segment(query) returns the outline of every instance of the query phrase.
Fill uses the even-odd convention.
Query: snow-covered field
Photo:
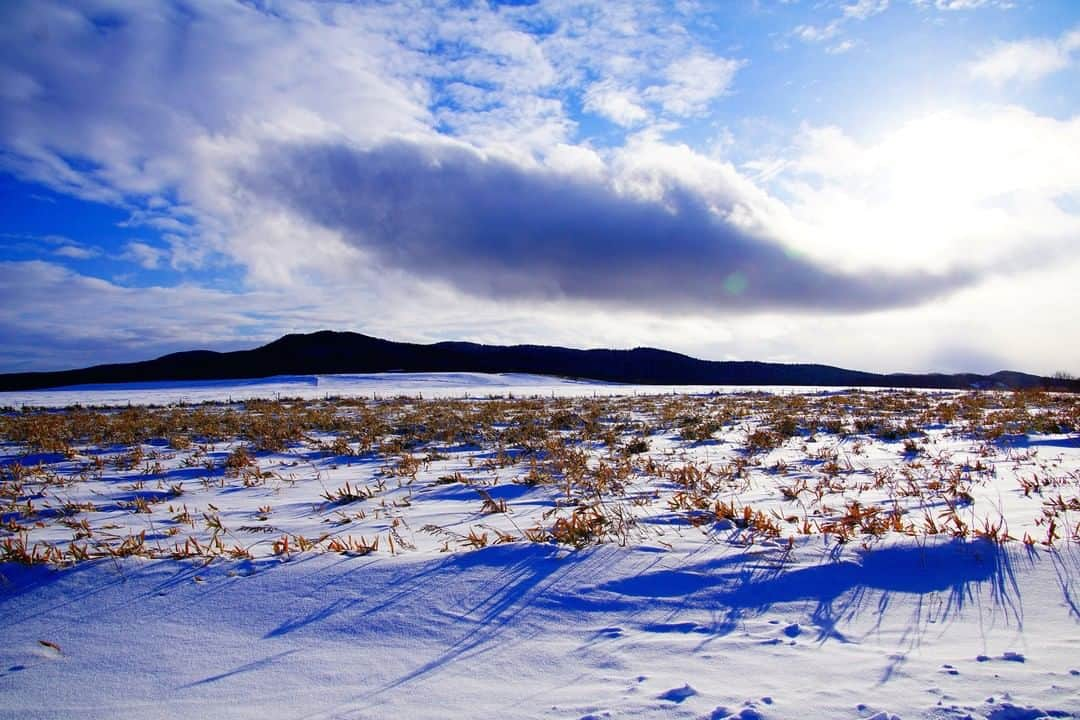
[[[0,398],[12,410],[0,419],[0,717],[388,717],[987,718],[1001,720],[1080,716],[1080,398],[1048,394],[801,391],[674,394],[527,376],[321,378],[305,393],[303,380],[243,385],[83,389]],[[23,411],[22,406],[128,404],[134,407]]]
[[[574,397],[581,396],[725,392],[744,391],[746,387],[636,385],[577,380],[527,374],[441,373],[379,373],[373,374],[279,376],[245,380],[179,381],[77,386],[35,391],[0,392],[0,407],[22,408],[26,406],[63,407],[75,404],[106,406],[215,402],[279,397],[313,399],[329,397],[393,397],[464,398],[497,395]],[[795,388],[779,386],[761,386],[754,389],[780,394],[819,391],[826,388]]]

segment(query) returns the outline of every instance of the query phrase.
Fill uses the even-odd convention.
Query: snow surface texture
[[[864,392],[542,399],[328,401],[7,415],[3,441],[3,539],[12,548],[59,548],[68,566],[0,564],[0,717],[240,717],[373,718],[395,717],[978,718],[1005,720],[1080,716],[1080,506],[1080,448],[1075,425],[1080,407],[1072,398],[1002,394]],[[72,563],[71,544],[92,558]],[[212,427],[233,437],[203,437]]]

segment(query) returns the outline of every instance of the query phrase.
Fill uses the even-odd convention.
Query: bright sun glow
[[[835,128],[807,128],[803,133],[804,153],[785,187],[798,199],[791,213],[806,245],[801,249],[823,260],[841,261],[853,268],[866,265],[937,270],[960,263],[993,263],[1016,252],[1034,236],[1049,242],[1063,242],[1080,230],[1077,219],[1056,206],[1061,197],[1075,196],[1080,180],[1080,160],[1058,150],[1080,140],[1080,123],[1043,118],[1014,107],[997,107],[980,114],[972,110],[939,112],[912,119],[870,143],[860,143]]]

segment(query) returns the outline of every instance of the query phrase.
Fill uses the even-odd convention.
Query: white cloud
[[[705,110],[709,102],[723,94],[730,86],[736,73],[746,63],[740,60],[711,56],[703,52],[677,60],[667,67],[664,73],[665,83],[649,87],[644,94],[646,98],[661,105],[664,111],[676,116],[686,116],[698,114]]]
[[[585,305],[489,302],[466,298],[441,285],[420,283],[392,271],[362,270],[353,282],[363,291],[344,294],[336,287],[232,292],[189,286],[132,288],[80,274],[48,262],[0,262],[0,295],[13,300],[0,306],[0,372],[35,369],[57,369],[103,362],[120,362],[145,359],[165,353],[196,348],[231,349],[254,347],[288,332],[306,332],[316,328],[351,330],[403,341],[432,342],[450,339],[497,343],[539,341],[576,347],[584,343],[622,347],[658,344],[702,351],[705,347],[680,344],[705,332],[713,343],[728,338],[725,322],[697,317],[674,319],[641,312],[610,313]],[[417,316],[431,317],[432,323],[418,328],[413,321]],[[95,313],[73,313],[75,306],[93,306]]]
[[[1010,9],[1016,6],[1014,0],[913,0],[914,4],[920,7],[932,6],[939,10],[954,11],[972,10],[987,7],[994,7],[1002,9]]]
[[[889,0],[858,0],[843,7],[843,16],[860,20],[864,20],[874,15],[880,14],[888,9],[889,5]]]
[[[402,277],[393,273],[360,272],[354,279],[359,288],[343,296],[340,288],[322,287],[225,291],[184,284],[172,287],[129,287],[78,273],[53,263],[0,261],[0,333],[0,372],[27,369],[61,369],[74,366],[145,359],[169,352],[198,348],[231,349],[254,346],[289,332],[308,331],[314,328],[367,329],[395,337],[410,316],[424,306],[437,319],[447,321],[453,318],[445,308],[455,305],[415,284],[401,291]],[[388,301],[381,308],[377,298]],[[93,307],[93,313],[77,310]]]
[[[42,235],[31,233],[22,233],[0,232],[0,248],[10,251],[15,251],[39,255],[50,255],[77,260],[88,260],[102,255],[101,248],[83,243],[66,236],[54,234]]]
[[[424,342],[457,339],[506,344],[536,342],[574,347],[663,347],[705,358],[817,362],[878,371],[994,371],[1006,368],[1049,374],[1060,369],[1076,371],[1080,336],[1060,331],[1073,318],[1069,308],[1075,307],[1074,279],[1080,268],[1074,260],[1035,273],[1024,288],[1022,303],[1013,279],[1000,278],[927,307],[854,316],[658,314],[641,311],[610,311],[583,304],[491,303],[465,298],[442,286],[421,284],[401,275],[360,275],[356,287],[378,286],[369,292],[344,294],[335,288],[225,292],[189,286],[132,289],[41,262],[0,262],[0,295],[12,300],[0,305],[0,371],[53,370],[105,362],[126,362],[194,348],[224,350],[254,347],[286,333],[325,328],[357,331],[397,340]],[[95,313],[73,313],[72,307],[95,307]],[[419,315],[433,320],[421,327],[413,322]]]
[[[203,268],[207,266],[211,252],[208,248],[192,238],[167,233],[163,237],[168,246],[169,263],[172,268],[179,271]]]
[[[1071,66],[1075,60],[1075,55],[1080,48],[1080,29],[1073,29],[1056,39],[1034,38],[999,44],[968,66],[972,77],[998,84],[1016,80],[1032,82]]]
[[[1035,271],[1020,282],[1014,277],[1000,277],[919,308],[890,310],[855,316],[819,316],[761,315],[750,318],[726,318],[724,324],[731,338],[707,349],[714,358],[726,353],[734,358],[791,362],[815,362],[888,372],[919,371],[959,372],[963,371],[986,372],[1011,369],[1049,375],[1061,369],[1076,373],[1080,357],[1080,335],[1061,331],[1070,324],[1068,308],[1076,307],[1075,275],[1080,269],[1075,259]],[[768,328],[768,333],[759,332],[762,325]]]
[[[551,169],[579,179],[590,179],[599,182],[607,175],[607,167],[602,157],[594,150],[586,146],[566,144],[559,144],[547,151],[544,160],[544,164]]]
[[[886,11],[889,7],[889,0],[858,0],[842,6],[840,15],[827,23],[819,25],[811,24],[801,24],[795,27],[791,34],[806,43],[820,43],[831,40],[839,36],[847,24],[852,21],[864,21]],[[833,54],[841,53],[853,47],[850,41],[844,41],[828,47],[827,51]]]
[[[1044,262],[1073,249],[1080,230],[1080,117],[1061,121],[1016,107],[989,107],[976,112],[939,112],[905,122],[871,142],[860,142],[835,127],[805,127],[797,145],[797,156],[774,181],[790,200],[786,217],[774,231],[794,242],[799,251],[850,267],[873,267],[941,269],[952,267],[1021,267],[1039,257]]]
[[[858,41],[849,40],[845,40],[826,48],[826,52],[830,54],[842,54],[850,51],[859,45]]]
[[[585,110],[598,114],[626,127],[637,126],[657,118],[653,108],[668,116],[679,118],[703,114],[712,101],[722,96],[730,87],[738,70],[745,65],[745,61],[721,57],[700,51],[675,60],[665,67],[659,69],[655,82],[643,83],[640,78],[620,82],[610,78],[592,83],[587,89],[584,96]]]
[[[54,255],[73,259],[82,260],[90,259],[100,255],[100,251],[95,248],[91,248],[77,244],[65,244],[56,248],[52,251]]]
[[[792,33],[801,40],[805,42],[820,42],[834,38],[839,32],[841,28],[841,20],[836,20],[824,25],[814,25],[804,24],[797,26]]]
[[[140,359],[170,351],[212,344],[231,344],[243,337],[244,315],[228,295],[191,287],[127,289],[102,280],[81,275],[54,264],[38,262],[0,262],[0,293],[7,301],[0,305],[0,338],[4,351],[0,358],[7,370],[30,369],[62,369],[73,366]],[[74,312],[73,308],[93,308],[94,312]]]
[[[331,273],[341,265],[341,251],[318,230],[293,219],[265,218],[257,200],[235,183],[234,170],[274,142],[322,139],[368,148],[393,137],[430,141],[448,134],[475,147],[530,165],[573,143],[576,125],[567,108],[578,92],[587,108],[623,124],[660,130],[671,118],[699,114],[728,89],[741,62],[706,53],[682,26],[684,9],[661,3],[586,2],[515,7],[491,5],[321,4],[284,0],[263,12],[260,5],[195,0],[182,6],[127,0],[91,0],[75,5],[57,0],[20,0],[6,14],[0,32],[0,85],[7,102],[0,104],[0,169],[67,193],[124,206],[133,211],[128,226],[146,226],[184,240],[182,252],[157,261],[193,268],[207,256],[226,256],[244,265],[252,282],[291,282],[320,266]]]
[[[627,126],[635,125],[644,121],[650,117],[649,113],[643,106],[636,89],[618,87],[611,79],[591,84],[586,92],[584,106],[586,110],[605,117],[620,125]]]
[[[126,244],[124,251],[120,256],[121,259],[137,264],[145,269],[157,269],[161,264],[166,255],[164,251],[145,243],[137,241],[131,241]]]

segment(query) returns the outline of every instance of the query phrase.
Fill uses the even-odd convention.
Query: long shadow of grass
[[[475,566],[486,565],[504,568],[499,580],[486,583],[491,590],[483,595],[470,607],[463,609],[459,616],[468,620],[468,631],[435,658],[377,690],[371,698],[437,671],[446,666],[478,654],[495,641],[501,639],[501,632],[523,612],[533,606],[535,599],[579,566],[573,557],[560,559],[557,550],[550,546],[531,545],[524,548],[495,548],[460,556],[452,561],[455,571],[464,572]]]
[[[416,594],[425,589],[430,578],[441,571],[448,564],[449,559],[437,563],[424,565],[416,574],[396,580],[393,584],[394,591],[387,597],[379,599],[372,604],[373,598],[363,595],[347,598],[339,598],[327,605],[300,617],[285,621],[265,634],[264,639],[279,637],[316,625],[342,613],[355,610],[363,615],[371,615],[388,608],[399,602],[415,598]],[[347,581],[348,576],[361,571],[370,566],[372,562],[357,562],[353,560],[340,563],[345,569],[339,573],[335,567],[325,569],[330,578],[320,585],[312,588],[313,593],[330,584],[340,584]]]
[[[623,598],[635,598],[662,605],[719,612],[727,618],[721,627],[730,629],[738,619],[749,614],[762,614],[775,604],[805,601],[814,603],[810,619],[819,630],[819,639],[846,640],[836,627],[840,618],[853,620],[866,611],[873,612],[879,624],[896,595],[914,596],[910,628],[916,635],[924,617],[924,600],[932,596],[938,601],[944,592],[944,602],[934,604],[936,622],[947,621],[971,603],[981,587],[986,586],[997,610],[1021,627],[1023,619],[1020,590],[1014,578],[1010,553],[990,541],[954,541],[880,548],[812,566],[786,569],[776,563],[736,562],[739,558],[707,562],[676,569],[653,572],[602,584],[596,589]]]
[[[274,664],[278,661],[299,652],[298,648],[262,658],[239,666],[226,672],[204,678],[178,687],[178,690],[188,689],[209,684],[230,678],[240,674],[261,670]]]
[[[540,607],[539,598],[558,587],[568,587],[575,584],[573,577],[604,553],[583,553],[567,556],[555,546],[515,544],[495,547],[450,557],[437,563],[423,565],[418,573],[393,584],[393,591],[384,597],[335,601],[300,618],[284,623],[267,634],[266,638],[277,637],[307,627],[312,629],[335,615],[350,610],[358,622],[377,622],[375,617],[399,603],[428,607],[434,616],[447,615],[452,628],[449,645],[434,657],[408,672],[353,700],[378,704],[378,698],[385,693],[479,655],[494,647],[504,648],[515,636],[511,628],[528,633],[528,623],[520,622],[522,614]],[[467,603],[452,609],[446,608],[447,598],[418,597],[417,593],[439,593],[439,575],[449,578],[474,575],[482,580],[475,595],[469,595]]]

